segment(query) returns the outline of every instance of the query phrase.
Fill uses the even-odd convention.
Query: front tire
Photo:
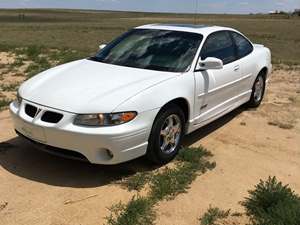
[[[265,83],[266,85],[265,77],[263,72],[260,72],[255,81],[252,88],[251,98],[250,99],[247,103],[246,105],[251,108],[255,108],[259,106],[261,103],[263,99],[265,91]]]
[[[147,158],[156,164],[164,164],[172,160],[178,153],[181,142],[184,132],[185,123],[184,114],[178,106],[174,104],[170,104],[162,109],[157,116],[155,120],[151,132],[147,152]]]

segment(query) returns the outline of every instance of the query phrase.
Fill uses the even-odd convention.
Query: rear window
[[[253,51],[253,47],[252,45],[246,38],[239,34],[235,32],[231,32],[233,38],[235,42],[235,44],[237,48],[237,54],[238,58],[240,58],[244,57],[248,55]]]

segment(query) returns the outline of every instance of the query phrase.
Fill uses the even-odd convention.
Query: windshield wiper
[[[102,62],[102,60],[95,56],[92,56],[87,59],[98,62]]]
[[[170,71],[170,68],[162,66],[154,65],[149,65],[143,68],[146,69],[155,70],[162,71]]]

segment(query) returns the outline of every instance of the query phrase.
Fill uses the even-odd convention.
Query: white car
[[[18,92],[18,98],[10,104],[10,110],[17,133],[39,144],[45,149],[53,153],[87,160],[96,164],[116,164],[145,155],[155,163],[165,163],[173,159],[178,152],[183,136],[213,121],[245,103],[251,107],[259,106],[263,98],[266,83],[272,68],[270,50],[262,45],[252,44],[242,33],[230,28],[214,26],[177,24],[155,24],[142,26],[132,29],[102,48],[95,56],[56,67],[41,73],[22,84]]]

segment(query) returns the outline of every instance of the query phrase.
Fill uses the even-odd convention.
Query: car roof
[[[147,24],[149,25],[145,25],[134,28],[137,29],[154,29],[163,30],[182,31],[187,32],[198,33],[206,36],[213,32],[224,30],[231,30],[235,31],[234,29],[226,27],[210,25],[198,24]]]

